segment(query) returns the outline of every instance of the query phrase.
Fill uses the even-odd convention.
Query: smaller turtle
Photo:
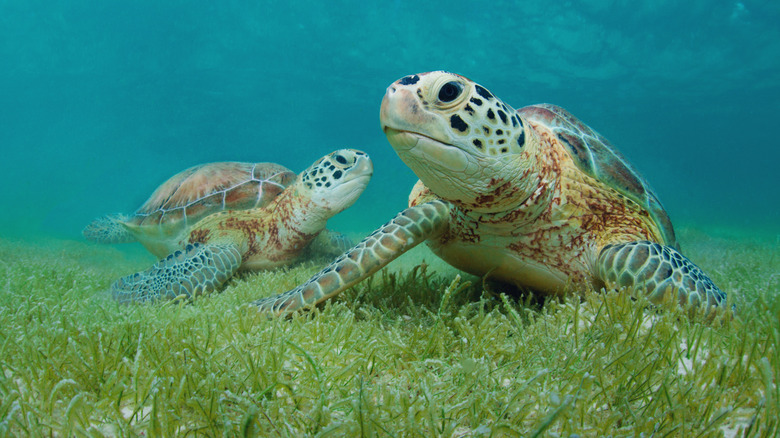
[[[133,216],[113,215],[97,219],[85,228],[83,234],[89,240],[105,243],[139,242],[155,255],[162,258],[149,269],[119,279],[111,285],[112,295],[120,302],[139,302],[175,298],[182,295],[189,297],[211,292],[221,286],[238,270],[271,269],[288,264],[313,251],[326,255],[339,253],[351,245],[343,235],[325,230],[326,220],[352,205],[362,193],[372,176],[373,166],[367,153],[343,148],[321,158],[298,176],[279,164],[223,162],[206,164],[188,169],[172,177],[157,189]]]

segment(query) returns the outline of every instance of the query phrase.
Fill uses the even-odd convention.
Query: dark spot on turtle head
[[[491,131],[489,127],[487,126],[483,126],[483,130],[486,135],[490,135]]]
[[[474,115],[475,112],[473,108],[468,104],[464,107],[464,110],[470,114],[470,115]]]
[[[500,149],[501,153],[506,153],[508,152],[508,148],[504,147]],[[500,141],[503,142],[503,141],[504,140]]]
[[[416,84],[419,80],[419,76],[417,75],[411,75],[403,78],[399,80],[399,84],[404,85],[411,85]]]
[[[503,135],[503,130],[499,129],[497,129],[495,133],[497,134],[495,135]]]
[[[324,186],[327,188],[329,188],[331,186],[331,182],[329,181],[327,182],[326,182]]]
[[[451,126],[461,132],[466,132],[468,129],[468,124],[467,124],[463,121],[461,117],[456,114],[452,115],[450,120],[451,122]]]
[[[494,120],[495,120],[495,115],[492,109],[488,109],[487,116],[489,119]]]
[[[481,150],[483,147],[482,143],[479,139],[475,139],[474,138],[473,143],[477,148]]]
[[[507,117],[505,112],[501,110],[497,110],[498,114],[503,123],[506,124],[507,122]]]
[[[521,149],[524,145],[525,139],[524,131],[522,131],[519,135],[517,139],[517,144]]]
[[[347,159],[343,156],[341,154],[337,154],[335,157],[335,160],[339,163],[345,165],[347,164]]]
[[[489,99],[493,98],[493,95],[487,90],[479,85],[475,85],[475,87],[477,94],[478,94],[485,99],[489,100]]]
[[[513,115],[511,118],[512,123],[513,127],[517,127],[518,123],[516,116]]]
[[[497,143],[499,144],[503,144],[505,143],[505,139],[499,139]]]
[[[483,101],[478,98],[474,97],[473,96],[470,100],[470,102],[474,103],[475,105],[480,106],[482,105]]]
[[[338,170],[333,173],[333,178],[335,179],[339,179],[342,175],[342,171],[340,170]]]

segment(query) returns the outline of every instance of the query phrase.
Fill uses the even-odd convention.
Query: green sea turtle
[[[132,216],[113,215],[97,219],[84,229],[86,239],[107,243],[139,241],[153,254],[163,258],[147,270],[121,278],[112,284],[111,293],[120,302],[171,299],[181,295],[188,297],[210,292],[225,283],[239,268],[247,270],[270,269],[288,264],[312,250],[331,255],[346,250],[345,238],[337,233],[323,231],[329,218],[352,205],[364,190],[372,175],[373,169],[368,155],[361,151],[342,149],[323,157],[298,176],[279,164],[226,162],[206,164],[188,169],[174,176],[158,188],[144,205]]]
[[[458,269],[489,279],[549,294],[561,294],[577,286],[632,288],[635,292],[646,293],[652,303],[674,298],[683,304],[714,306],[725,304],[726,296],[699,268],[681,254],[670,219],[648,184],[607,140],[560,107],[546,104],[534,105],[515,110],[481,86],[464,77],[441,71],[407,76],[389,85],[380,108],[381,127],[398,155],[420,178],[410,194],[409,207],[302,285],[283,294],[254,302],[262,309],[280,314],[320,303],[360,281],[424,240],[435,254]]]

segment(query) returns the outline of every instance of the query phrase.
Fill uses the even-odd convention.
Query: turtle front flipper
[[[371,275],[405,252],[426,240],[440,235],[448,227],[450,204],[444,201],[437,200],[428,203],[408,208],[398,214],[390,221],[381,227],[300,286],[278,295],[258,300],[253,303],[263,311],[284,314],[303,308],[311,307],[336,295]]]
[[[113,214],[100,217],[94,220],[82,230],[82,234],[88,240],[96,242],[108,244],[123,243],[128,243],[135,242],[136,238],[132,235],[124,223],[128,219],[125,215],[119,214]]]
[[[654,303],[660,303],[666,298],[674,298],[674,293],[681,304],[689,305],[723,306],[726,302],[726,294],[720,290],[702,270],[674,248],[649,241],[636,241],[627,243],[608,245],[601,250],[598,257],[598,277],[610,288],[620,288],[627,287],[645,291],[650,301]]]
[[[237,246],[228,244],[222,245],[194,243],[160,260],[147,270],[121,278],[111,285],[112,296],[121,303],[154,301],[175,298],[182,295],[188,298],[213,291],[222,285],[234,274],[241,264],[242,256]]]

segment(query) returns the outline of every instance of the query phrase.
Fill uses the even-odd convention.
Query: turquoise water
[[[367,231],[384,222],[404,206],[415,177],[395,155],[378,126],[378,110],[385,89],[392,81],[411,73],[443,69],[467,75],[516,108],[543,101],[563,106],[611,140],[650,181],[677,225],[761,231],[775,237],[780,216],[780,141],[776,135],[780,110],[780,6],[777,1],[601,1],[565,2],[537,1],[401,1],[257,2],[225,1],[0,1],[0,145],[3,157],[0,161],[0,237],[43,235],[80,239],[80,229],[94,217],[110,212],[133,212],[159,183],[188,166],[211,161],[275,161],[299,172],[328,151],[345,146],[367,151],[374,159],[375,177],[359,202],[332,222],[334,228]]]

